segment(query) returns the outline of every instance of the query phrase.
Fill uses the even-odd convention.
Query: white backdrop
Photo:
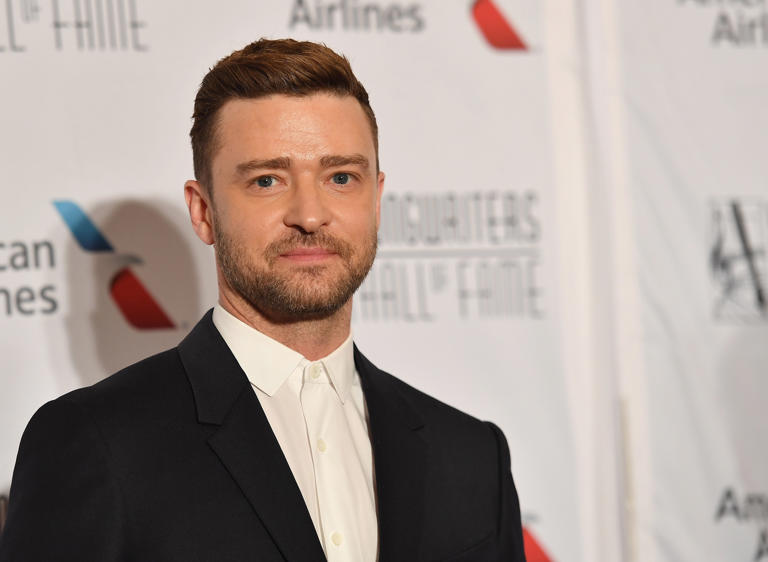
[[[636,537],[640,560],[768,560],[768,434],[764,399],[768,394],[768,318],[765,298],[768,213],[768,159],[764,158],[768,135],[765,93],[768,89],[768,22],[765,1],[720,3],[654,1],[623,3],[617,15],[622,37],[618,47],[623,87],[621,104],[626,134],[627,167],[625,179],[634,213],[639,345],[643,371],[626,379],[626,392],[632,406],[630,418],[637,432],[629,445],[643,465],[637,484]]]
[[[216,299],[212,254],[190,231],[181,186],[192,174],[188,134],[193,96],[204,73],[217,59],[261,36],[319,40],[346,54],[368,90],[379,121],[382,168],[387,172],[380,249],[373,271],[357,295],[353,328],[358,345],[376,364],[449,403],[499,425],[507,434],[526,527],[529,561],[767,561],[768,480],[765,420],[766,311],[763,294],[768,230],[766,71],[768,17],[762,1],[712,4],[693,0],[552,0],[285,1],[5,0],[0,15],[0,168],[5,203],[0,210],[0,495],[8,490],[19,437],[30,415],[45,401],[78,386],[89,384],[152,352],[173,346]],[[109,292],[115,274],[128,268],[164,311],[174,328],[135,327]],[[54,204],[71,201],[91,220],[112,251],[89,251],[80,246]]]

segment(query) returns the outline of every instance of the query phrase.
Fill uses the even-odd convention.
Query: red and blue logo
[[[535,536],[525,527],[523,527],[524,550],[525,552],[527,562],[555,562],[544,549]]]
[[[174,323],[129,266],[120,267],[110,280],[109,287],[110,295],[125,319],[132,326],[140,330],[161,329],[172,329],[176,327]],[[86,252],[99,253],[117,253],[112,245],[83,210],[75,202],[64,200],[56,200],[53,204],[80,247]]]
[[[472,15],[478,27],[488,43],[494,48],[502,50],[509,50],[524,51],[528,50],[528,46],[520,35],[492,0],[477,0],[473,3],[472,10]]]

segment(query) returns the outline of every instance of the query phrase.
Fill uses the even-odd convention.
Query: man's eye
[[[255,182],[258,186],[266,188],[271,187],[275,185],[276,179],[272,176],[262,176],[257,178]]]
[[[343,185],[347,184],[350,180],[350,175],[346,173],[338,173],[334,174],[332,179],[333,183],[341,185]]]

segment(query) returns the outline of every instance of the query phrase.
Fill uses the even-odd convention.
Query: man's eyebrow
[[[255,159],[238,164],[236,168],[237,175],[245,175],[251,172],[266,169],[289,169],[291,164],[290,158],[286,157],[275,157],[277,158],[265,159]]]
[[[328,168],[341,166],[356,165],[366,169],[370,166],[369,160],[364,156],[360,154],[353,154],[351,155],[331,155],[323,156],[320,160],[321,167]]]

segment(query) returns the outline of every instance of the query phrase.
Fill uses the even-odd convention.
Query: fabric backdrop
[[[764,400],[767,394],[766,249],[768,242],[768,113],[763,106],[768,83],[768,7],[765,0],[545,0],[195,0],[1,0],[0,5],[0,171],[4,197],[0,221],[0,495],[7,495],[19,438],[28,419],[42,403],[76,387],[94,383],[129,363],[176,344],[217,297],[212,250],[198,241],[188,224],[181,186],[193,174],[188,136],[194,95],[203,75],[219,58],[261,36],[318,40],[345,54],[369,92],[380,125],[381,167],[386,173],[379,256],[355,299],[353,329],[358,346],[379,366],[450,404],[501,426],[507,437],[521,500],[529,561],[768,561],[768,460]]]

